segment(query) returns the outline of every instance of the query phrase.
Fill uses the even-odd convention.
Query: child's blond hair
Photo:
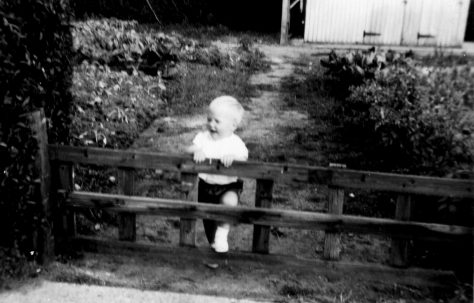
[[[243,107],[238,101],[238,100],[231,96],[220,96],[211,101],[212,102],[208,105],[210,109],[214,109],[220,107],[224,107],[231,110],[228,112],[230,112],[235,120],[237,126],[238,125],[240,124],[243,118],[244,114],[245,111]]]

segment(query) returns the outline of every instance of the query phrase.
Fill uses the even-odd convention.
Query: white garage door
[[[311,42],[334,43],[352,43],[396,45],[404,44],[409,45],[423,45],[456,46],[462,43],[467,20],[469,0],[307,0],[305,24],[305,41]]]

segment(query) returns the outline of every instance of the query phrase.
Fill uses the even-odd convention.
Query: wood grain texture
[[[33,113],[28,116],[31,129],[37,145],[37,151],[35,161],[35,170],[38,177],[38,181],[35,185],[35,190],[38,194],[39,201],[42,212],[44,215],[44,224],[41,224],[40,230],[35,231],[34,242],[38,246],[34,248],[39,254],[39,261],[46,264],[50,262],[54,259],[55,247],[53,231],[54,220],[53,213],[54,206],[51,204],[55,202],[50,199],[51,183],[51,171],[48,150],[48,141],[46,119],[44,111],[42,109]]]
[[[119,240],[124,241],[136,241],[136,213],[119,213],[118,224],[118,234]],[[122,194],[127,195],[133,195],[135,191],[135,170],[128,168],[120,168],[118,172],[119,190]]]
[[[390,261],[391,265],[398,267],[407,267],[409,264],[409,248],[410,242],[403,239],[399,239],[395,237],[392,240],[391,244]],[[403,221],[407,221],[411,219],[412,204],[412,200],[410,195],[406,195],[402,194],[397,197],[397,201],[395,215],[395,219]]]
[[[405,222],[388,219],[371,218],[355,216],[326,214],[313,212],[245,207],[232,207],[220,205],[198,203],[168,199],[163,199],[83,192],[72,192],[68,197],[65,203],[72,208],[96,208],[119,212],[133,212],[139,214],[145,214],[172,217],[189,218],[202,218],[237,223],[254,224],[297,228],[304,229],[320,229],[332,232],[351,232],[377,234],[399,237],[405,239],[422,238],[427,240],[460,241],[468,241],[465,243],[472,243],[473,229],[469,227],[415,222]]]
[[[287,164],[267,163],[249,161],[243,162],[235,161],[231,167],[225,168],[218,160],[213,160],[210,165],[208,160],[200,164],[196,164],[189,155],[175,155],[147,152],[113,150],[109,149],[76,147],[49,145],[49,153],[50,159],[69,163],[77,163],[112,166],[117,167],[142,168],[160,169],[179,172],[197,173],[201,172],[206,173],[237,176],[243,178],[265,179],[285,183],[306,183],[321,184],[344,188],[384,191],[399,193],[419,194],[433,196],[442,196],[474,199],[474,180],[468,180],[441,178],[362,171],[344,169]]]
[[[280,40],[280,44],[283,45],[287,44],[288,42],[289,27],[290,21],[290,0],[283,0],[282,3],[282,14],[281,21]]]
[[[196,246],[196,219],[182,218],[180,220],[180,237],[179,244],[182,246],[188,246],[192,247]],[[195,184],[196,184],[197,176],[196,174],[188,173],[181,173],[181,179],[182,187],[184,188],[183,195],[182,199],[191,202],[196,200],[192,194],[192,190]]]
[[[255,202],[255,206],[259,208],[271,208],[272,204],[273,194],[273,181],[267,180],[258,179],[256,185]],[[255,225],[254,228],[253,236],[252,251],[257,253],[268,254],[269,252],[270,230],[270,226]]]
[[[67,194],[73,191],[74,175],[73,171],[74,171],[72,163],[60,163],[54,160],[51,164],[53,176],[52,188],[53,192],[51,194],[54,200],[54,224],[55,248],[56,254],[60,254],[71,255],[75,254],[75,249],[71,242],[71,239],[76,236],[77,232],[76,227],[76,217],[75,210],[66,207],[64,202]]]
[[[325,239],[323,255],[326,259],[331,260],[338,260],[340,255],[341,248],[340,239],[340,234],[328,231],[325,235]],[[341,215],[343,213],[344,195],[344,190],[340,188],[335,188],[331,187],[329,190],[328,209],[329,214]]]

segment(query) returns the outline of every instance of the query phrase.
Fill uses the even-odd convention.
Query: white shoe
[[[228,252],[229,248],[227,240],[229,229],[222,227],[217,227],[214,239],[214,243],[211,244],[211,246],[214,250],[215,252],[222,253]]]

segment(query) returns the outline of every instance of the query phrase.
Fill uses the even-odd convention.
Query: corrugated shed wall
[[[469,0],[308,0],[306,10],[305,41],[328,43],[355,43],[397,45],[403,44],[410,45],[459,46],[463,41],[466,26]]]

